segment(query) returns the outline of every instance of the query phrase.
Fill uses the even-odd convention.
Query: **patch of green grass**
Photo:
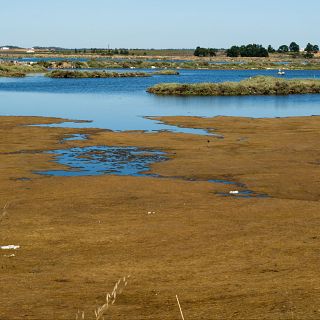
[[[158,70],[160,71],[156,71],[151,74],[155,75],[179,75],[180,73],[178,71],[174,70]]]
[[[25,65],[9,63],[4,63],[0,64],[0,77],[24,77],[29,73],[47,72],[45,68],[35,64],[36,65]]]
[[[263,76],[258,76],[237,82],[211,83],[183,84],[169,83],[159,84],[147,89],[147,92],[159,95],[203,96],[232,96],[255,95],[278,95],[301,94],[313,94],[320,93],[320,80],[306,79],[296,79],[288,80],[279,78]]]

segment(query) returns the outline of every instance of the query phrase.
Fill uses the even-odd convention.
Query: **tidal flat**
[[[319,236],[320,158],[319,133],[320,117],[301,117],[262,119],[231,117],[155,117],[154,120],[177,126],[203,129],[220,136],[162,132],[115,132],[91,128],[60,128],[29,126],[33,124],[48,124],[67,121],[55,118],[2,116],[0,124],[0,159],[1,225],[0,246],[15,245],[20,247],[10,252],[0,250],[2,289],[0,299],[0,311],[2,319],[74,319],[79,309],[91,320],[94,309],[104,301],[106,292],[111,291],[118,278],[129,275],[128,284],[108,313],[111,319],[172,319],[180,316],[174,295],[178,295],[186,318],[195,319],[319,319]],[[165,152],[169,160],[151,164],[149,170],[158,177],[120,176],[112,174],[96,176],[72,177],[42,176],[36,171],[67,170],[69,166],[58,164],[50,151],[93,146],[134,147]],[[268,198],[237,198],[232,192],[242,190],[244,185],[257,193],[268,194]],[[64,138],[77,134],[85,135],[89,139],[69,140]],[[229,181],[234,183],[215,183],[211,181]],[[224,198],[221,193],[231,195]]]

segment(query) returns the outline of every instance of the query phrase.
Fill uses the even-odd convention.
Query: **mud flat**
[[[186,319],[320,319],[319,281],[320,155],[319,136],[320,117],[307,117],[276,119],[168,117],[156,118],[161,121],[185,127],[204,128],[219,134],[219,137],[172,133],[112,132],[95,129],[72,129],[26,126],[30,124],[46,124],[66,121],[62,119],[25,117],[1,117],[0,174],[1,227],[0,246],[15,245],[16,249],[0,250],[1,277],[0,312],[2,319],[74,319],[78,310],[85,311],[85,319],[94,319],[93,309],[104,303],[106,292],[111,291],[118,278],[129,275],[127,285],[105,316],[114,319],[179,319],[179,310],[174,297],[178,294]],[[67,170],[67,166],[57,163],[51,151],[94,146],[135,147],[165,152],[169,160],[155,163],[150,166],[150,172],[158,177],[105,175],[77,177],[39,175],[36,171]],[[268,198],[239,198],[229,191],[240,191],[245,188],[264,194],[268,194]],[[67,140],[71,135],[83,135],[89,139]],[[214,183],[213,180],[233,183]]]

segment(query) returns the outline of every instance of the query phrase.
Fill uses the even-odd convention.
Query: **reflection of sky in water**
[[[206,71],[181,70],[181,76],[156,76],[148,78],[98,79],[53,79],[37,76],[31,76],[23,79],[9,78],[0,78],[0,115],[22,115],[49,116],[83,120],[90,120],[94,122],[87,124],[70,124],[76,127],[93,127],[106,128],[114,130],[161,130],[166,129],[183,131],[175,127],[167,126],[142,117],[146,116],[171,116],[178,115],[210,117],[219,115],[255,117],[278,117],[312,115],[320,115],[320,95],[264,96],[242,97],[159,97],[144,92],[148,87],[160,82],[201,82],[233,80],[237,81],[247,77],[259,74],[275,75],[276,71],[245,70],[241,71]],[[320,78],[320,71],[287,71],[286,77],[300,78],[315,77]],[[184,129],[184,132],[196,133],[190,129]]]
[[[88,176],[110,174],[114,175],[145,176],[153,176],[144,172],[149,169],[149,166],[153,163],[163,161],[167,159],[167,158],[163,152],[152,150],[144,150],[134,147],[119,147],[97,146],[91,146],[93,147],[75,148],[61,150],[57,150],[47,153],[55,154],[57,163],[70,167],[70,170],[56,170],[37,172],[38,174],[57,176]]]

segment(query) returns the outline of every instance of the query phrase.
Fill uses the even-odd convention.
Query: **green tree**
[[[312,53],[314,50],[314,46],[310,43],[309,42],[305,48],[305,51],[308,53]]]
[[[227,50],[226,53],[228,57],[238,57],[240,54],[240,47],[236,46],[233,46]]]
[[[129,50],[127,49],[121,48],[120,50],[120,54],[123,55],[128,55],[129,54]]]
[[[289,52],[289,47],[286,45],[282,45],[278,48],[278,52],[280,53],[284,53]]]
[[[209,48],[203,48],[198,46],[195,50],[194,52],[194,56],[203,57],[211,56],[210,57],[216,56],[217,49]]]
[[[216,54],[218,50],[213,48],[208,48],[208,55],[211,57],[216,56]]]
[[[240,48],[240,53],[241,57],[268,57],[268,51],[261,45],[254,44],[250,44],[245,46],[243,44]]]
[[[268,53],[275,53],[276,51],[270,44],[267,49]]]
[[[194,56],[198,56],[199,57],[201,53],[202,52],[201,47],[198,46],[198,48],[197,46],[194,52]]]
[[[290,43],[289,48],[290,52],[299,52],[300,50],[300,49],[299,45],[295,42],[291,42],[291,45]]]

